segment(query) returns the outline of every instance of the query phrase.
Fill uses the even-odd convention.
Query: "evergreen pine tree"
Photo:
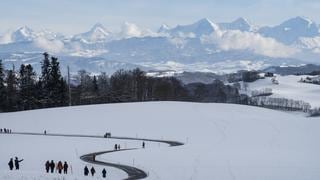
[[[92,81],[93,85],[92,89],[93,87],[93,93],[96,97],[98,95],[99,91],[98,84],[96,76],[94,76]]]
[[[36,74],[33,70],[33,68],[30,64],[26,65],[22,64],[19,71],[19,86],[20,88],[19,99],[22,111],[23,110],[34,109],[37,103],[35,95],[36,87]]]
[[[40,93],[42,94],[39,94],[41,103],[44,107],[48,107],[48,106],[50,103],[50,97],[49,99],[50,90],[49,86],[50,72],[51,65],[50,64],[49,55],[46,51],[43,55],[44,55],[44,58],[42,62],[41,63],[41,74],[40,79],[38,84],[40,89]]]
[[[49,82],[50,94],[49,98],[53,104],[51,105],[56,106],[58,106],[65,105],[67,101],[67,85],[66,81],[63,80],[60,70],[60,66],[58,60],[58,58],[54,57],[51,58],[51,59],[49,75]]]
[[[14,70],[9,70],[7,76],[6,80],[7,88],[6,95],[7,99],[6,101],[7,111],[14,111],[18,110],[17,103],[18,99],[17,94],[17,90],[18,84],[16,75]]]
[[[6,107],[6,93],[5,80],[4,82],[5,78],[4,70],[1,58],[0,61],[0,111],[4,111]]]

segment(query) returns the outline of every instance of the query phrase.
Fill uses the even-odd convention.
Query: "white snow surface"
[[[147,179],[180,180],[192,179],[201,180],[207,179],[228,180],[247,180],[251,179],[276,180],[299,180],[303,179],[316,180],[320,179],[320,145],[319,138],[320,118],[308,118],[301,115],[248,106],[230,104],[166,102],[151,102],[147,103],[130,103],[99,105],[46,109],[12,113],[0,113],[0,127],[10,128],[14,131],[41,132],[45,129],[50,133],[69,133],[101,135],[110,130],[112,135],[161,139],[183,141],[185,145],[177,147],[169,147],[165,144],[151,143],[147,142],[146,149],[108,154],[96,158],[105,161],[133,165],[146,171],[149,175]],[[111,149],[116,142],[123,147],[140,147],[142,142],[136,141],[96,139],[7,135],[0,134],[0,140],[2,144],[0,151],[0,179],[21,180],[46,179],[50,180],[57,179],[82,179],[82,167],[87,164],[80,160],[78,156],[88,153]],[[63,176],[45,174],[43,165],[46,159],[61,160],[67,160],[73,166],[73,175]],[[17,156],[25,159],[22,163],[22,170],[18,172],[8,172],[7,162],[11,156]],[[122,179],[127,176],[122,171],[112,168],[107,168],[109,179]],[[103,167],[95,166],[99,175]]]
[[[273,93],[274,94],[270,96],[272,97],[280,97],[292,99],[297,100],[301,100],[309,103],[313,107],[320,107],[320,85],[299,82],[299,81],[302,77],[304,79],[308,76],[300,76],[291,75],[287,76],[277,76],[277,80],[279,81],[279,85],[274,84],[271,82],[271,78],[267,78],[258,80],[252,83],[249,83],[248,85],[249,92],[253,90],[261,90],[267,88],[271,88]]]

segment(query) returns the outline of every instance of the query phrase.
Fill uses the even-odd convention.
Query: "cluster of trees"
[[[78,75],[75,78],[78,84],[72,87],[72,102],[74,105],[85,104],[107,103],[122,102],[153,101],[182,101],[201,102],[244,103],[247,99],[240,95],[237,89],[233,86],[225,85],[222,81],[216,80],[212,83],[208,84],[200,83],[195,83],[185,84],[173,77],[155,77],[147,76],[146,73],[137,68],[133,70],[120,70],[116,72],[109,78],[104,72],[97,76],[90,76],[90,74],[85,71],[79,71]]]
[[[251,91],[251,93],[252,97],[263,96],[268,96],[272,95],[272,89],[270,88],[266,88],[259,90],[255,90]]]
[[[72,85],[72,105],[87,104],[107,103],[124,102],[153,101],[163,100],[161,101],[185,101],[189,100],[188,94],[180,81],[172,77],[155,78],[146,76],[146,73],[137,68],[133,70],[119,70],[109,77],[104,73],[92,76],[87,72],[83,70],[79,71],[77,75],[73,77],[76,81],[75,85]]]
[[[38,78],[33,68],[30,64],[26,65],[22,64],[16,73],[14,66],[11,70],[4,70],[2,60],[0,60],[0,111],[10,111],[27,110],[39,108],[62,106],[68,102],[67,89],[67,84],[60,73],[60,69],[58,60],[55,56],[50,58],[48,53],[44,53],[44,58],[42,62],[42,69],[40,77]]]
[[[298,111],[309,112],[310,108],[311,110],[311,106],[310,104],[303,101],[294,100],[290,99],[282,98],[277,98],[262,96],[258,96],[260,97],[251,97],[249,101],[249,105],[251,105],[269,108],[274,109],[278,109],[290,111]]]
[[[218,80],[214,80],[213,82],[209,84],[197,83],[193,83],[186,85],[189,93],[190,91],[190,97],[191,95],[193,101],[200,102],[215,102],[228,103],[232,103],[247,104],[248,98],[248,97],[244,95],[240,95],[237,87],[233,86],[225,85],[222,81]]]
[[[97,75],[92,75],[84,70],[79,71],[77,75],[73,75],[69,83],[62,77],[58,60],[56,57],[50,57],[48,53],[44,53],[44,57],[41,63],[41,74],[38,76],[31,65],[21,65],[18,71],[13,70],[4,70],[1,60],[0,63],[0,111],[14,111],[63,106],[106,103],[149,101],[178,101],[236,103],[241,103],[246,104],[248,100],[247,96],[240,95],[237,88],[232,86],[226,85],[221,81],[217,80],[210,84],[199,83],[185,84],[173,77],[151,77],[139,69],[129,70],[119,70],[109,77],[104,73]]]
[[[254,70],[252,71],[242,70],[240,71],[239,71],[235,73],[231,73],[227,75],[227,79],[229,83],[233,83],[242,81],[245,82],[253,82],[259,79],[263,78],[262,76],[261,78],[258,71],[254,71]]]

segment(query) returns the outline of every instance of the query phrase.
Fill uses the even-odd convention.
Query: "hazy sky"
[[[52,30],[69,34],[81,32],[88,30],[91,26],[97,22],[104,24],[109,30],[117,30],[126,21],[134,23],[141,27],[148,28],[155,30],[163,23],[173,26],[180,24],[188,24],[205,17],[209,18],[214,22],[231,21],[239,17],[244,17],[255,24],[264,25],[274,25],[294,16],[304,16],[310,18],[320,24],[320,0],[1,0],[0,5],[0,32],[4,32],[9,29],[15,29],[20,26],[26,25],[35,29],[48,28]]]

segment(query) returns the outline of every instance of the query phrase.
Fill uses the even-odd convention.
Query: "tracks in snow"
[[[103,154],[119,152],[120,151],[129,151],[139,149],[137,148],[132,148],[130,149],[114,150],[95,152],[87,154],[81,156],[80,159],[88,163],[89,163],[106,166],[117,168],[127,173],[128,177],[124,180],[133,180],[146,178],[148,176],[147,173],[142,170],[135,167],[121,164],[117,164],[113,163],[100,161],[96,160],[96,157]],[[141,141],[145,141],[163,143],[167,144],[171,147],[184,145],[184,143],[176,141],[162,140],[153,139],[141,138],[123,137],[117,136],[113,136],[106,138],[103,136],[92,135],[70,134],[65,134],[49,133],[45,134],[41,133],[19,132],[12,132],[11,134],[20,135],[41,136],[47,136],[68,137],[89,138],[96,138],[113,139]]]

